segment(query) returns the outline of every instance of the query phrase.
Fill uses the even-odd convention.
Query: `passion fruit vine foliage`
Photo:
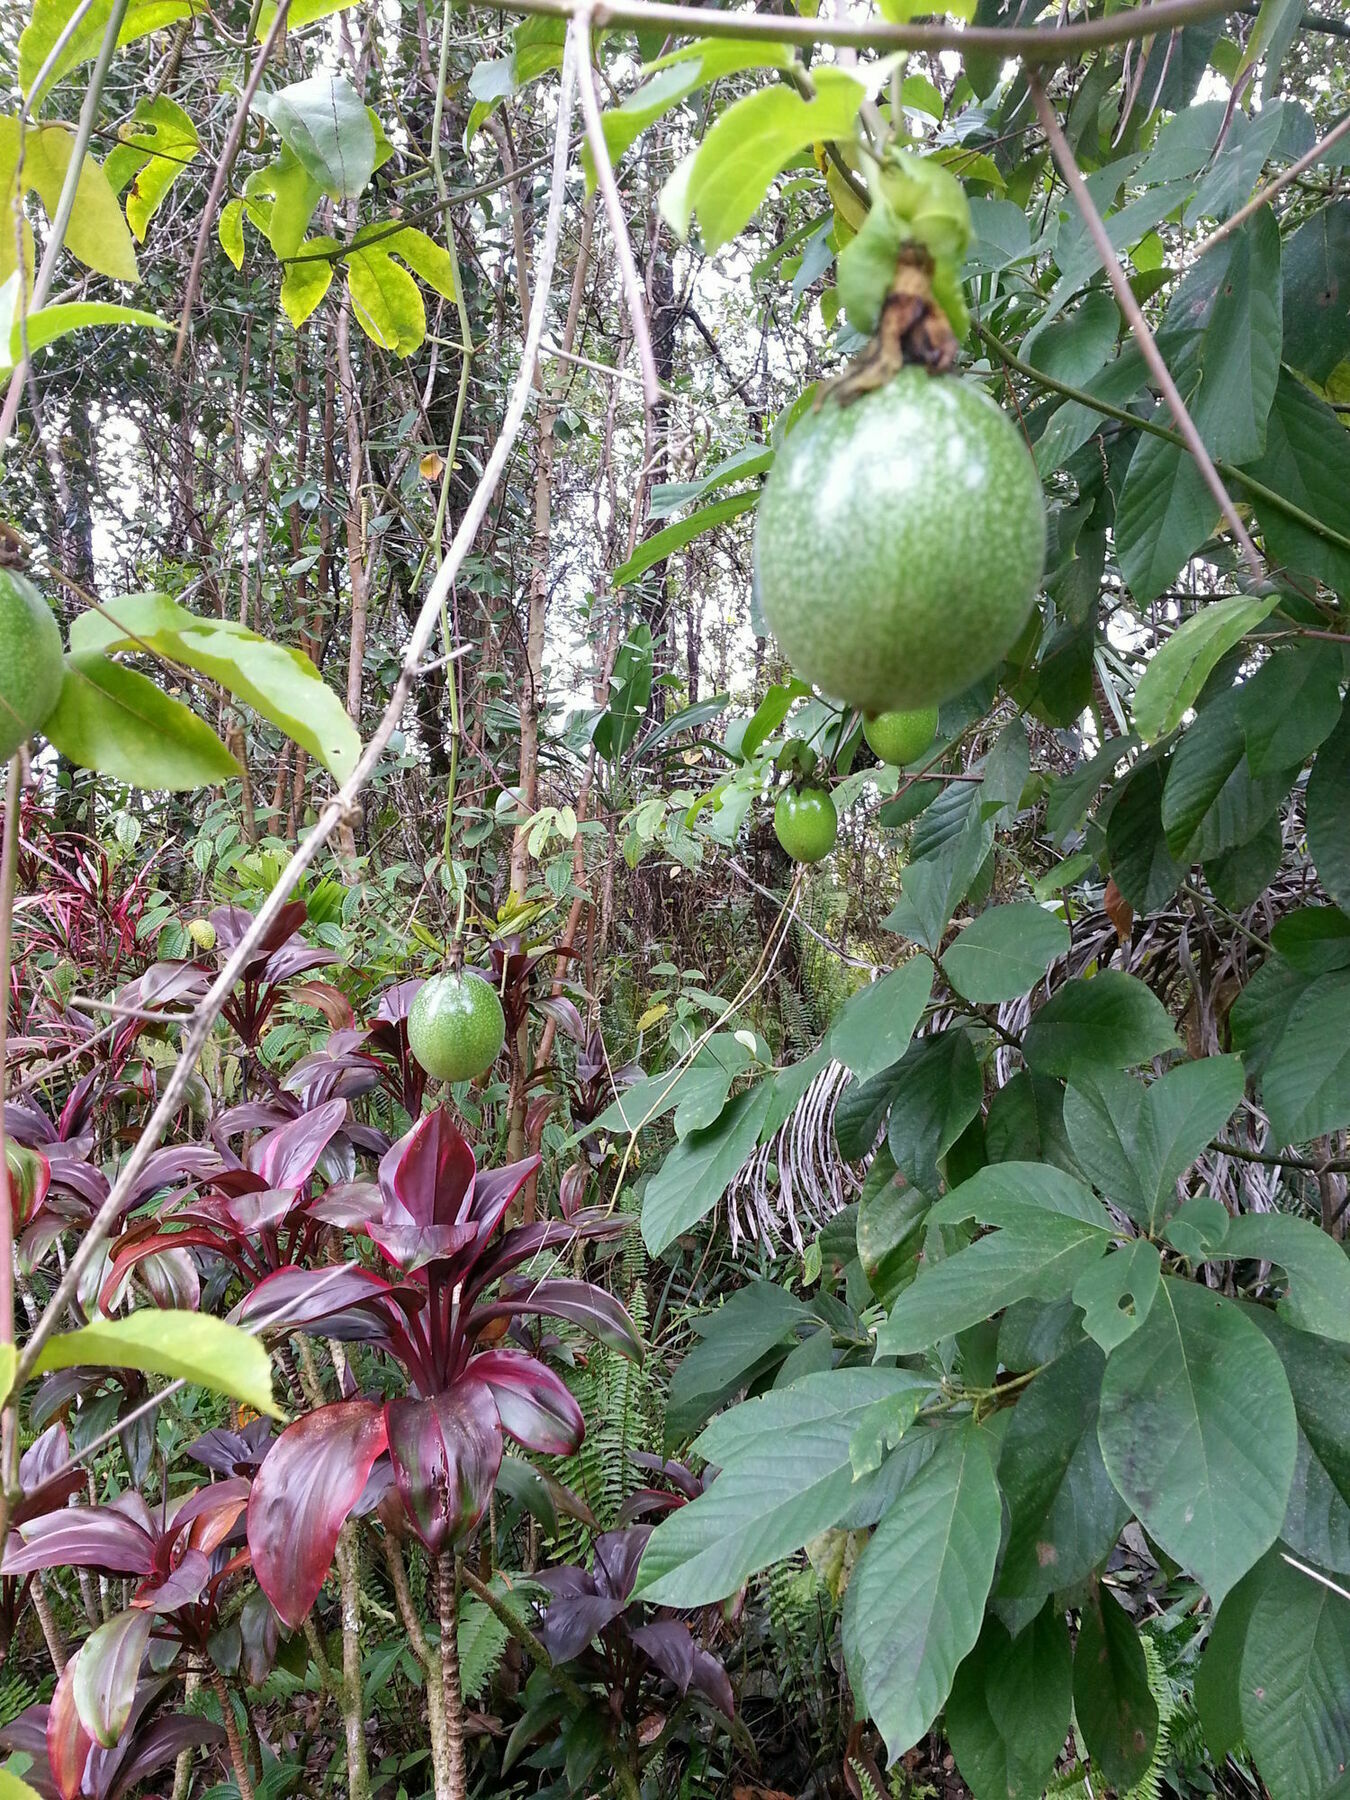
[[[621,1795],[626,1799],[1206,1793],[1346,1800],[1350,1693],[1350,850],[1349,23],[1278,0],[1049,8],[967,0],[918,25],[904,0],[820,10],[608,6],[497,12],[298,0],[280,8],[44,0],[0,36],[15,106],[0,122],[0,755],[8,765],[0,872],[0,1796]]]

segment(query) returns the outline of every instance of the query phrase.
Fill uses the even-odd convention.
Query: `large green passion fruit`
[[[830,393],[798,422],[779,451],[760,500],[755,531],[755,568],[764,615],[795,671],[835,699],[877,713],[933,706],[970,686],[1002,659],[1025,625],[1043,570],[1046,523],[1039,478],[1014,425],[986,394],[956,378],[906,366],[885,385],[846,401]]]
[[[810,864],[823,860],[833,849],[837,837],[838,823],[837,810],[829,793],[820,787],[786,788],[776,802],[773,819],[775,833],[783,850],[794,861]]]
[[[485,1072],[499,1056],[505,1039],[505,1019],[500,1000],[492,983],[474,975],[450,971],[427,980],[415,997],[408,1019],[409,1044],[415,1058],[428,1074],[449,1082],[473,1079]]]
[[[0,763],[7,762],[23,742],[39,729],[56,704],[65,675],[61,634],[50,607],[27,579],[11,569],[0,568]]]

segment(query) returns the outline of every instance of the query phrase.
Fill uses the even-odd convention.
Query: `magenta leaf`
[[[210,1719],[181,1714],[159,1718],[135,1734],[124,1761],[116,1766],[111,1784],[98,1792],[108,1800],[120,1800],[156,1771],[175,1761],[182,1751],[225,1743],[226,1735],[223,1726]]]
[[[9,1541],[0,1570],[5,1574],[24,1574],[65,1564],[96,1568],[110,1573],[146,1575],[153,1567],[153,1544],[149,1532],[119,1511],[109,1507],[85,1507],[57,1511],[25,1522]]]
[[[370,1319],[370,1338],[377,1340],[384,1335],[383,1316],[379,1303],[392,1291],[389,1283],[358,1265],[344,1264],[311,1268],[286,1267],[265,1278],[244,1298],[233,1314],[235,1321],[256,1330],[266,1328],[302,1329],[323,1320],[330,1325],[334,1315],[359,1307]]]
[[[502,1428],[526,1448],[552,1455],[571,1454],[583,1440],[585,1427],[581,1409],[561,1378],[543,1363],[521,1351],[493,1350],[479,1353],[471,1362],[472,1375],[488,1384],[496,1404]]]
[[[258,1580],[284,1624],[296,1628],[312,1608],[331,1565],[340,1529],[364,1488],[372,1467],[387,1445],[385,1409],[372,1400],[343,1401],[318,1409],[287,1428],[273,1445],[254,1480],[248,1508],[248,1542]]]
[[[211,1558],[200,1550],[190,1548],[184,1552],[178,1563],[163,1580],[149,1579],[141,1584],[133,1596],[132,1605],[148,1621],[153,1613],[173,1611],[196,1600],[211,1577]]]
[[[581,1654],[596,1635],[625,1611],[627,1603],[624,1599],[593,1593],[557,1593],[551,1602],[537,1633],[553,1662],[567,1662]]]
[[[463,1539],[477,1525],[488,1505],[504,1450],[497,1408],[489,1387],[468,1374],[447,1391],[424,1400],[404,1399],[389,1402],[385,1409],[390,1453],[399,1492],[417,1535],[433,1554]]]
[[[524,1286],[501,1301],[477,1308],[468,1323],[471,1334],[495,1318],[529,1315],[554,1316],[571,1322],[633,1361],[642,1361],[644,1346],[628,1313],[618,1300],[591,1283],[569,1279],[541,1281]]]
[[[82,1724],[74,1699],[74,1685],[78,1670],[79,1651],[67,1665],[57,1684],[46,1720],[45,1739],[47,1758],[53,1783],[61,1800],[78,1800],[93,1743],[92,1737]]]
[[[682,1695],[686,1693],[693,1675],[695,1647],[687,1627],[681,1620],[659,1619],[650,1624],[629,1629],[629,1638],[676,1687]]]
[[[395,1143],[382,1159],[379,1170],[380,1185],[386,1196],[398,1202],[415,1223],[423,1226],[456,1224],[466,1215],[474,1193],[476,1171],[473,1150],[454,1125],[447,1108],[441,1107],[426,1115],[409,1134]]]
[[[247,1504],[250,1491],[250,1481],[242,1476],[197,1489],[182,1500],[170,1514],[169,1533],[176,1541],[185,1528],[190,1528],[188,1540],[192,1547],[210,1554],[226,1540]]]
[[[116,1745],[126,1728],[131,1715],[142,1659],[146,1650],[153,1621],[150,1613],[129,1609],[94,1631],[82,1646],[74,1661],[73,1702],[83,1728],[97,1743],[108,1749]]]
[[[248,1168],[263,1177],[269,1188],[298,1189],[310,1180],[325,1148],[346,1120],[347,1102],[336,1098],[271,1131],[248,1150],[245,1159]]]
[[[405,1274],[411,1274],[432,1262],[449,1260],[475,1240],[477,1233],[473,1223],[420,1225],[407,1218],[390,1220],[387,1207],[385,1219],[366,1223],[366,1232],[389,1262]]]

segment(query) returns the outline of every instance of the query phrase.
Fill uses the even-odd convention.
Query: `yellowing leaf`
[[[19,39],[19,81],[24,94],[33,100],[32,87],[40,70],[75,13],[78,0],[35,0],[32,17]],[[44,93],[72,68],[97,57],[112,13],[112,0],[94,0],[70,35],[45,80]],[[194,5],[191,0],[130,0],[118,36],[119,48],[180,20],[209,10],[203,0]]]
[[[201,144],[194,124],[184,111],[164,95],[138,102],[133,119],[120,128],[121,145],[110,155],[104,168],[115,193],[132,183],[126,201],[126,218],[138,242],[144,242],[149,223],[174,182],[198,153]]]
[[[669,1012],[670,1008],[667,1003],[657,1003],[644,1011],[637,1023],[637,1028],[640,1033],[655,1024]]]
[[[297,329],[309,318],[325,296],[332,281],[334,266],[331,255],[339,250],[337,240],[327,237],[318,237],[301,244],[297,258],[285,264],[280,298],[282,307],[291,324]]]
[[[39,1356],[33,1373],[80,1366],[127,1368],[182,1379],[246,1402],[269,1416],[280,1416],[272,1397],[270,1360],[260,1341],[241,1328],[204,1313],[143,1308],[122,1319],[99,1319],[76,1331],[51,1337]]]
[[[18,117],[0,118],[0,282],[17,268],[15,222],[23,192],[36,191],[50,219],[56,210],[73,146],[73,132],[65,126],[54,124],[30,127],[23,137],[23,166],[21,182],[18,173],[20,130]],[[113,279],[133,282],[140,278],[132,238],[103,166],[87,154],[81,169],[65,245],[86,266]]]
[[[419,460],[419,472],[424,479],[430,482],[436,482],[441,476],[445,467],[444,459],[438,452],[433,450],[423,455]]]
[[[244,211],[244,201],[237,199],[228,203],[221,211],[217,221],[217,234],[222,247],[233,266],[239,271],[242,267],[244,252],[243,217]]]

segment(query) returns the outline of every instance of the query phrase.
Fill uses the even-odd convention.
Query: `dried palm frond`
[[[842,1160],[834,1140],[835,1107],[851,1076],[844,1064],[832,1060],[818,1073],[775,1135],[755,1151],[733,1180],[727,1192],[727,1214],[733,1250],[757,1240],[772,1252],[788,1240],[799,1254],[804,1250],[803,1225],[814,1231],[845,1207],[860,1188],[866,1165],[856,1166]]]

